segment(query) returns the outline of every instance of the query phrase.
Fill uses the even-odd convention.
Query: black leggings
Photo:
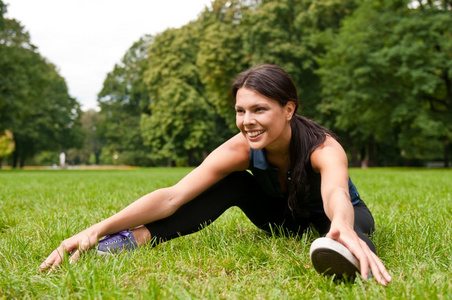
[[[257,227],[266,231],[280,233],[282,230],[297,234],[303,234],[311,224],[321,234],[326,234],[330,227],[330,221],[324,213],[312,213],[308,219],[292,217],[288,207],[286,199],[270,197],[262,191],[252,175],[245,171],[232,173],[197,197],[179,208],[174,214],[166,218],[145,225],[150,232],[153,240],[157,243],[199,231],[204,226],[210,224],[229,208],[235,206],[239,207]],[[375,252],[375,247],[367,236],[374,231],[374,219],[364,202],[361,201],[354,206],[355,219],[354,229],[360,238],[368,244],[371,250]]]

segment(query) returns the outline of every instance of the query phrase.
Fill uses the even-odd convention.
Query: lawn
[[[271,236],[255,228],[239,209],[231,208],[213,224],[200,232],[165,243],[153,248],[146,246],[131,253],[125,253],[108,258],[98,256],[95,251],[87,251],[77,264],[64,263],[57,271],[49,275],[39,272],[38,266],[63,239],[116,212],[132,201],[153,190],[173,184],[191,170],[186,168],[154,168],[130,170],[70,170],[0,171],[0,297],[6,298],[175,299],[433,299],[452,299],[451,245],[452,229],[452,170],[383,168],[373,169],[350,169],[351,176],[362,197],[373,213],[378,228],[373,237],[379,255],[393,276],[393,282],[387,287],[378,286],[374,280],[337,281],[318,275],[309,261],[309,245],[316,237],[315,233],[309,233],[300,238]]]

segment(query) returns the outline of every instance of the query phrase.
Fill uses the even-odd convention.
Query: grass
[[[365,170],[351,169],[350,173],[363,198],[370,208],[376,220],[377,230],[373,237],[379,255],[393,275],[393,283],[386,288],[378,285],[373,280],[365,282],[358,278],[354,282],[336,281],[316,274],[309,260],[309,246],[316,235],[308,234],[300,238],[270,236],[255,228],[239,209],[231,208],[213,224],[200,232],[162,244],[155,248],[143,247],[131,253],[125,253],[107,259],[96,255],[95,251],[88,251],[77,264],[64,263],[56,272],[46,276],[38,271],[38,266],[63,239],[112,214],[149,191],[175,183],[190,170],[182,168],[168,169],[154,169],[91,171],[73,170],[51,171],[0,171],[0,297],[7,298],[160,299],[417,299],[452,299],[451,268],[452,170],[382,168]]]

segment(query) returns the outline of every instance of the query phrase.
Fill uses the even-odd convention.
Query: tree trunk
[[[12,166],[13,169],[17,167],[18,161],[18,154],[17,145],[16,143],[16,148],[13,153],[13,157]]]
[[[358,150],[356,149],[352,149],[351,152],[351,165],[354,167],[359,167],[360,163],[359,161]]]
[[[450,157],[449,158],[450,150],[450,142],[447,138],[444,147],[444,167],[447,168],[449,167],[449,163]]]
[[[378,165],[378,157],[377,144],[374,136],[372,135],[371,134],[369,141],[369,149],[368,153],[369,157],[369,166],[373,167]]]
[[[361,168],[365,169],[368,168],[369,163],[368,158],[368,154],[367,147],[363,147],[361,150]]]
[[[96,152],[94,153],[95,157],[95,164],[98,165],[100,164],[100,158],[101,152]]]
[[[173,167],[173,160],[170,158],[168,158],[167,161],[167,167]]]

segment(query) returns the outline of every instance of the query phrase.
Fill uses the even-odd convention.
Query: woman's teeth
[[[248,135],[251,137],[255,137],[263,133],[265,131],[263,130],[259,131],[248,132]]]

